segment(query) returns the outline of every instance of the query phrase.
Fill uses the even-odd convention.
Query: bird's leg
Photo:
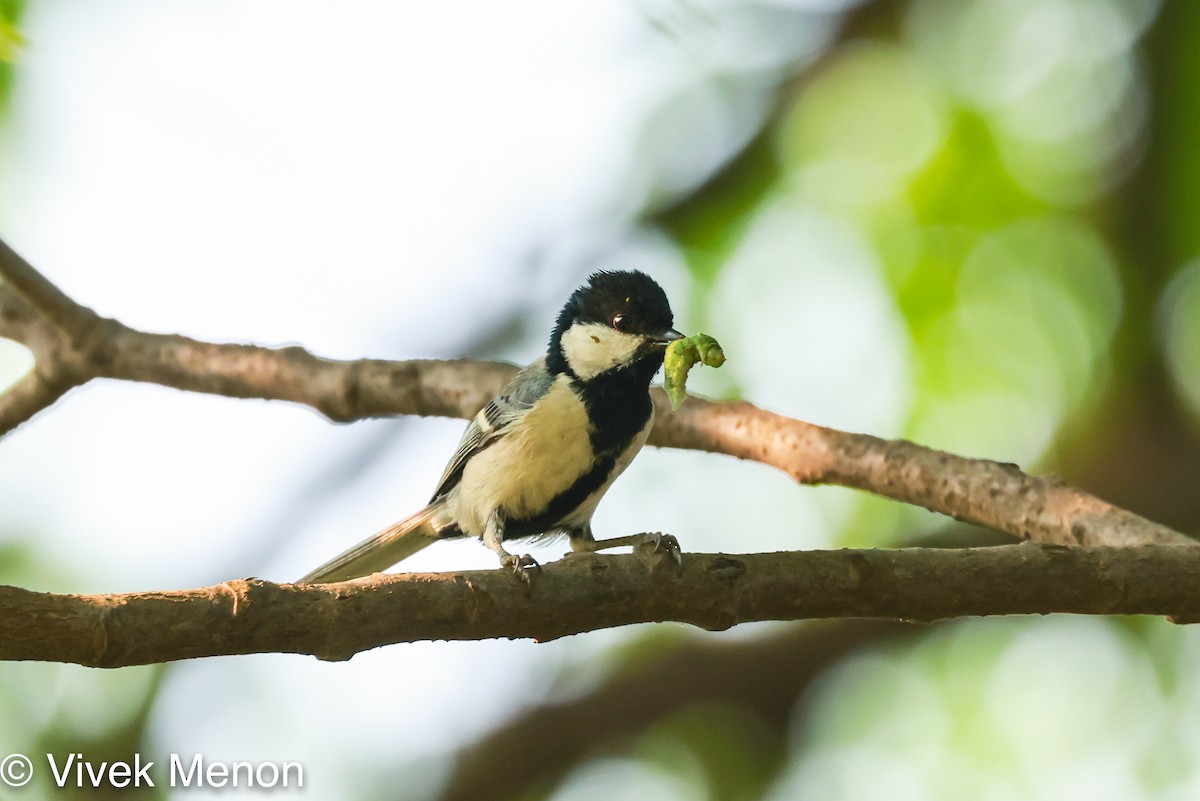
[[[527,568],[535,568],[540,571],[542,567],[529,555],[514,556],[503,547],[503,539],[504,523],[502,515],[498,511],[489,516],[482,539],[484,544],[499,556],[502,567],[512,572],[515,577],[528,584],[530,580],[530,572]]]
[[[589,529],[585,534],[577,535],[573,533],[569,538],[573,551],[593,552],[626,546],[633,546],[635,551],[643,549],[651,553],[666,553],[678,564],[682,564],[681,549],[677,539],[672,535],[665,535],[660,532],[647,532],[599,540],[593,538]]]
[[[565,532],[567,534],[572,551],[576,553],[590,553],[595,551],[597,543],[594,538],[589,523],[583,526],[575,529],[566,529]]]

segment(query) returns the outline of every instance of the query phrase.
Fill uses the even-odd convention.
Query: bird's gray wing
[[[518,373],[502,392],[485,406],[470,422],[445,470],[433,496],[434,500],[451,491],[459,482],[467,462],[476,454],[498,441],[512,430],[513,423],[521,418],[550,388],[555,378],[547,372],[543,358]]]

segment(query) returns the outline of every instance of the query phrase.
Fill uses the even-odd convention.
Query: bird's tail
[[[438,527],[434,522],[439,510],[437,506],[429,506],[413,515],[377,533],[305,575],[296,583],[328,583],[346,580],[367,575],[387,568],[430,545],[438,539]]]

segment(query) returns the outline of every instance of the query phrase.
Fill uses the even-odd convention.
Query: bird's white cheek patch
[[[561,340],[562,351],[572,371],[581,379],[587,380],[608,370],[631,361],[643,341],[640,336],[621,332],[601,323],[576,323],[565,331]]]

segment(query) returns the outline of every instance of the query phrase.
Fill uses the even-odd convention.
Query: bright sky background
[[[689,330],[689,280],[680,253],[634,220],[647,203],[694,185],[752,136],[781,69],[810,59],[833,29],[817,3],[317,3],[112,0],[103,3],[33,2],[22,27],[29,44],[0,138],[0,224],[8,241],[76,299],[136,327],[218,340],[302,345],[321,355],[343,358],[477,356],[529,361],[539,354],[557,306],[591,268],[634,265],[655,275],[674,300],[680,329]],[[58,570],[37,577],[36,589],[95,592],[195,586],[250,574],[286,581],[423,503],[461,431],[462,421],[378,421],[336,427],[301,407],[189,395],[157,387],[104,383],[87,386],[5,440],[0,448],[0,503],[7,525]],[[600,675],[588,660],[630,630],[544,644],[498,642],[401,646],[364,654],[343,665],[281,656],[205,660],[174,668],[153,715],[160,751],[202,752],[214,759],[304,759],[317,798],[341,782],[370,782],[363,770],[441,755],[542,694],[566,663],[581,687]],[[660,529],[684,534],[684,549],[760,550],[821,545],[846,505],[839,490],[800,494],[781,474],[723,459],[648,451],[618,485],[596,518],[601,533]],[[68,705],[83,725],[102,725],[148,674],[39,665],[11,667],[11,676],[55,700],[34,718]],[[876,431],[899,420],[887,393],[849,414],[834,390],[857,355],[878,361],[896,320],[868,303],[848,355],[823,350],[828,380],[804,397],[812,416]],[[834,301],[879,285],[868,255],[807,298],[816,329]],[[405,564],[414,570],[492,567],[494,556],[473,542],[438,545]],[[656,493],[683,488],[695,495],[696,507],[674,510],[656,503]],[[851,237],[819,226],[834,250],[856,247]],[[797,523],[790,533],[768,525],[781,512]],[[903,397],[902,360],[897,360],[892,398]],[[811,265],[796,264],[795,280],[820,267],[818,246]],[[732,531],[756,531],[754,543],[727,540]],[[17,361],[9,348],[0,358],[12,380]],[[750,314],[746,342],[761,331]],[[785,405],[789,389],[764,396]],[[503,328],[515,310],[520,330]]]

